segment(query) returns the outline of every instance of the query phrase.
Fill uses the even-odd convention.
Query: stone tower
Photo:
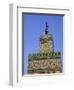
[[[30,53],[28,56],[28,74],[33,74],[38,73],[36,74],[49,73],[57,73],[57,72],[61,73],[62,71],[62,66],[61,57],[61,53],[59,52],[54,52],[54,47],[53,38],[52,34],[49,34],[48,29],[48,25],[46,21],[45,30],[45,31],[43,35],[41,35],[39,40],[40,42],[40,51],[37,53]]]
[[[51,34],[49,34],[48,29],[48,25],[46,21],[45,31],[43,36],[42,34],[40,37],[40,53],[48,53],[53,52],[53,38]]]

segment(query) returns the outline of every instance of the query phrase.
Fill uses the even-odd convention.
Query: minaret
[[[46,21],[45,26],[45,31],[44,35],[41,35],[40,40],[40,53],[48,53],[53,52],[53,39],[51,34],[49,34],[48,29],[48,23]]]

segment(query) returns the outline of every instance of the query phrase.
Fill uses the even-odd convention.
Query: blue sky
[[[24,73],[27,74],[27,71],[28,67],[27,69],[28,63],[28,54],[31,53],[38,53],[39,51],[39,41],[40,35],[44,33],[45,28],[45,24],[47,21],[49,28],[48,27],[49,30],[49,34],[50,32],[53,36],[54,44],[54,50],[55,52],[60,51],[63,57],[63,16],[61,15],[45,15],[31,14],[24,14]]]

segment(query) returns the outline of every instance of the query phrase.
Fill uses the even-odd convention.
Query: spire
[[[48,34],[48,23],[46,21],[45,33],[46,34]]]

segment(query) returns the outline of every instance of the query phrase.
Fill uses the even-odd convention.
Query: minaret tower
[[[51,34],[49,34],[48,29],[48,25],[47,21],[45,27],[45,31],[44,35],[41,35],[40,40],[40,53],[48,53],[53,52],[53,39]]]
[[[60,52],[54,52],[53,47],[53,40],[54,40],[52,36],[53,35],[49,33],[48,27],[48,23],[46,21],[45,26],[44,35],[43,33],[40,37],[40,52],[36,53],[32,53],[28,55],[28,73],[31,74],[35,74],[33,73],[37,74],[50,73],[61,73],[62,71],[62,69],[61,56]]]

